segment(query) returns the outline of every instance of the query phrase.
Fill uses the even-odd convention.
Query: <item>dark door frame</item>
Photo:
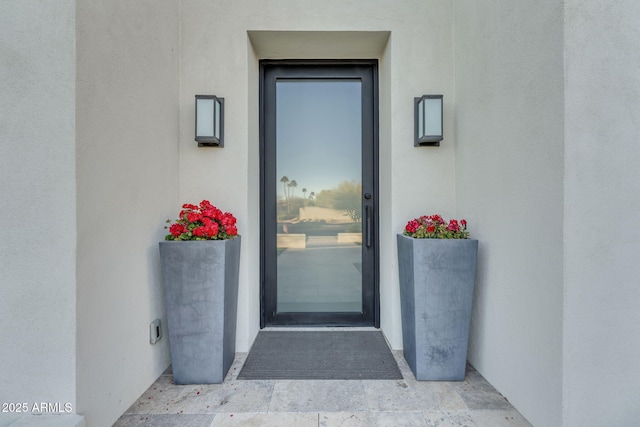
[[[260,60],[260,107],[259,111],[260,125],[260,300],[261,311],[260,326],[285,325],[369,326],[380,327],[379,256],[379,210],[378,206],[379,194],[379,149],[378,60]],[[363,313],[308,313],[302,320],[299,314],[276,313],[274,309],[267,312],[266,307],[275,307],[275,291],[268,295],[267,286],[275,287],[275,267],[267,267],[275,264],[275,251],[266,249],[274,245],[274,230],[267,231],[268,227],[274,227],[266,220],[276,214],[276,197],[266,197],[270,190],[265,187],[268,181],[272,186],[276,182],[275,169],[269,162],[275,165],[275,150],[268,150],[266,144],[275,142],[275,110],[266,108],[265,103],[270,99],[275,99],[275,79],[280,77],[284,78],[323,79],[358,78],[369,79],[371,91],[363,90],[363,119],[370,113],[370,120],[363,120],[363,175],[369,166],[372,173],[372,185],[370,190],[365,190],[363,181],[363,192],[372,192],[372,197],[368,199],[363,198],[363,216],[368,216],[367,226],[363,224],[363,254],[368,251],[364,248],[368,243],[372,246],[368,263],[369,267],[365,269],[363,259],[363,283],[370,283],[370,286],[363,286]]]

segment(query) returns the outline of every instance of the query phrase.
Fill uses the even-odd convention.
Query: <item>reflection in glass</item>
[[[361,149],[362,135],[361,85],[359,80],[277,80],[276,87],[277,234],[277,312],[362,312],[362,181]]]

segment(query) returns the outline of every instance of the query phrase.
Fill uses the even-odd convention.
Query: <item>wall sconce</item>
[[[422,95],[424,96],[414,98],[415,110],[415,137],[414,146],[439,146],[443,138],[443,95]]]
[[[224,98],[220,98],[213,95],[196,95],[195,114],[195,141],[197,141],[199,147],[208,146],[224,147]]]

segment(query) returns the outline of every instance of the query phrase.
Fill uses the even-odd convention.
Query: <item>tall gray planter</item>
[[[174,381],[177,384],[199,384],[222,383],[235,357],[236,324],[240,250],[240,235],[233,240],[187,241],[166,241],[160,242],[161,267]]]
[[[404,356],[417,380],[464,380],[475,275],[478,241],[471,239],[416,239],[400,234],[397,238],[402,318]]]

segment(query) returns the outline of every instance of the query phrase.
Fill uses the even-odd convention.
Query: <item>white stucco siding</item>
[[[456,89],[455,102],[457,216],[468,219],[472,236],[479,239],[479,257],[469,353],[469,361],[535,426],[560,426],[562,421],[563,184],[563,69],[562,1],[535,1],[515,2],[507,0],[487,2],[460,1],[455,6],[455,53]]]
[[[149,345],[148,323],[164,316],[157,245],[164,235],[164,221],[175,216],[181,203],[208,199],[237,216],[243,240],[236,350],[247,352],[259,327],[259,58],[375,58],[379,59],[381,325],[393,348],[402,348],[395,237],[409,219],[429,212],[466,219],[480,246],[469,360],[534,426],[632,425],[640,415],[640,321],[637,255],[640,251],[639,123],[640,97],[640,3],[634,0],[455,1],[425,0],[300,1],[148,0],[125,2],[51,0],[0,1],[0,221],[4,230],[0,245],[0,361],[0,402],[67,402],[92,425],[111,425],[169,364],[168,339]],[[193,138],[193,95],[210,93],[225,97],[225,148],[198,148]],[[445,95],[445,138],[440,148],[413,148],[413,97],[431,93]]]
[[[205,197],[237,215],[243,240],[239,303],[238,351],[247,351],[259,327],[259,233],[258,102],[258,59],[267,57],[294,58],[378,58],[380,62],[380,169],[381,315],[382,329],[394,348],[402,347],[396,263],[395,236],[412,217],[432,211],[447,215],[455,213],[453,150],[453,125],[450,114],[445,115],[445,141],[440,148],[413,148],[413,97],[428,93],[444,93],[446,110],[452,111],[453,90],[452,7],[451,2],[427,1],[302,2],[290,0],[278,2],[245,1],[237,2],[195,0],[182,2],[180,120],[180,184],[182,201],[198,201]],[[225,148],[198,148],[193,139],[193,95],[209,93],[225,97]],[[278,31],[277,53],[267,49],[270,40],[259,32]],[[358,42],[357,32],[376,32],[376,42]],[[332,32],[343,32],[343,43],[336,43]],[[308,37],[294,32],[307,32]]]
[[[77,374],[78,410],[86,416],[88,426],[111,425],[146,388],[165,370],[169,363],[168,339],[159,271],[158,243],[166,235],[165,220],[176,217],[180,208],[178,191],[178,38],[179,16],[178,1],[105,2],[96,0],[77,2],[77,150],[78,246],[77,269],[78,314],[77,327]],[[154,346],[149,343],[149,323],[157,318],[164,322],[164,338]]]
[[[634,0],[607,2],[588,0],[567,0],[565,4],[565,106],[566,116],[565,139],[565,268],[564,395],[564,426],[605,425],[631,426],[636,424],[640,414],[640,321],[640,265],[637,260],[640,252],[640,147],[638,142],[640,101],[640,3]]]
[[[69,402],[76,411],[75,273],[76,239],[75,157],[75,2],[68,0],[28,2],[7,0],[0,2],[0,223],[2,227],[0,252],[0,403],[28,402],[28,413],[35,402]]]

